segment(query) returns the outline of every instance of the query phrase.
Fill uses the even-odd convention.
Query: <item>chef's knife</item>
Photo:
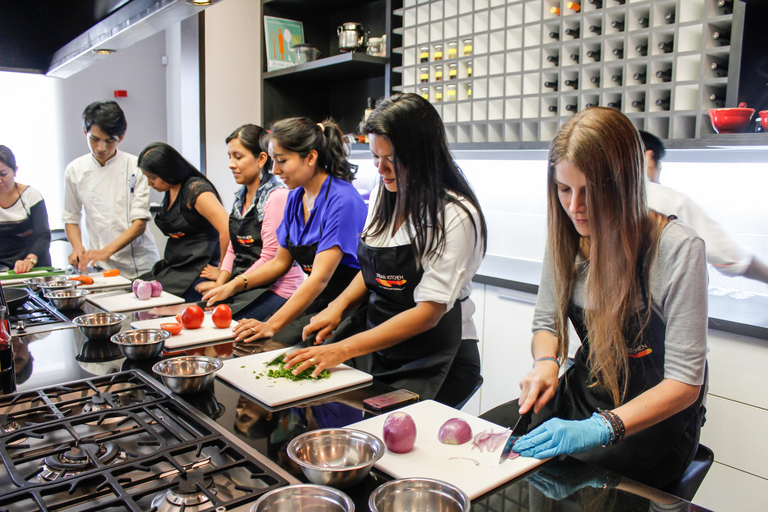
[[[513,446],[518,438],[526,433],[531,417],[531,409],[527,413],[520,415],[503,449],[498,463],[501,464],[508,458]]]
[[[298,350],[306,347],[312,344],[313,337],[318,333],[313,332],[306,336],[303,340],[303,344],[299,344],[292,347],[288,350],[267,363],[267,366],[273,365],[278,363],[282,361],[287,356],[294,353]]]

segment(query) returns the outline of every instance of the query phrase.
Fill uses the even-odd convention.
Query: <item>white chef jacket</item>
[[[65,197],[63,217],[64,224],[80,224],[83,207],[85,211],[87,235],[90,241],[90,249],[100,250],[113,241],[129,227],[133,221],[138,219],[152,221],[149,209],[149,188],[147,180],[137,166],[137,157],[118,150],[115,156],[108,161],[103,168],[91,153],[73,160],[65,169]],[[99,262],[99,266],[106,269],[119,269],[122,275],[131,279],[151,270],[154,263],[159,260],[159,253],[152,234],[147,228],[144,233],[127,246],[117,252],[106,262]]]
[[[673,214],[694,228],[705,242],[707,261],[716,269],[725,275],[734,276],[742,276],[751,264],[753,257],[731,239],[729,235],[694,202],[685,194],[665,186],[646,180],[648,206],[652,209],[664,214]]]

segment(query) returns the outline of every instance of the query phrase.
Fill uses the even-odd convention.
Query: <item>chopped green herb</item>
[[[323,370],[317,378],[312,377],[311,374],[315,367],[315,365],[301,372],[297,375],[293,375],[290,368],[286,368],[283,362],[283,358],[281,356],[280,358],[271,363],[266,363],[267,366],[277,366],[277,369],[268,369],[266,373],[268,377],[275,378],[286,378],[294,381],[309,380],[317,380],[330,378],[331,374],[329,370]]]

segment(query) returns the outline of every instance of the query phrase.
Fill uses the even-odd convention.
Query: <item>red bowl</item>
[[[761,121],[761,123],[763,130],[768,130],[768,110],[764,110],[759,112],[759,116]]]
[[[723,134],[730,133],[740,133],[744,132],[751,120],[755,110],[751,108],[720,108],[709,110],[709,114],[713,127],[717,133]]]

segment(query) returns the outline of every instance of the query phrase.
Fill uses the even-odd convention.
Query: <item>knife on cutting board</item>
[[[506,460],[507,460],[516,440],[521,436],[525,434],[528,428],[531,418],[532,410],[530,410],[519,417],[503,449],[498,463],[501,464]]]
[[[305,348],[312,345],[312,339],[318,332],[312,332],[306,336],[303,340],[303,344],[298,344],[293,346],[267,363],[267,367],[278,363],[282,360],[289,355],[294,353],[300,349]]]

